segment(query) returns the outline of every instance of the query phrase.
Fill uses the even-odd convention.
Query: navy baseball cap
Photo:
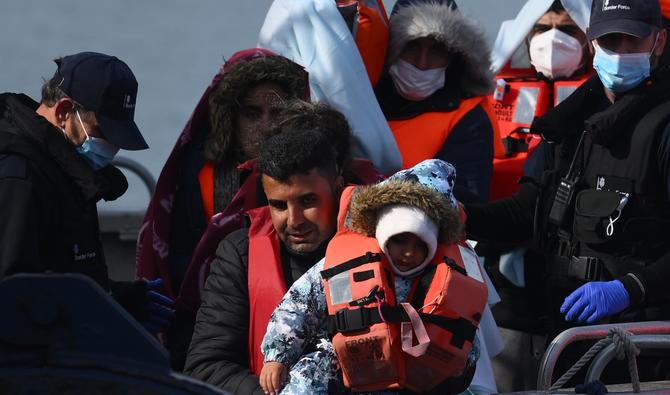
[[[631,35],[637,37],[645,37],[651,34],[653,27],[662,28],[662,19],[660,7],[658,0],[593,0],[589,26],[587,29],[587,36],[589,40],[593,40],[610,33],[621,33]]]
[[[134,75],[128,66],[116,57],[94,52],[83,52],[55,60],[58,67],[55,77],[60,79],[59,87],[65,94],[88,110],[94,112],[100,126],[100,131],[107,140],[122,149],[129,150],[140,150],[148,148],[147,144],[134,121],[134,114],[138,85]]]

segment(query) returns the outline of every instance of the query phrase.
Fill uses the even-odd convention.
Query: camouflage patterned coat
[[[327,314],[326,298],[320,273],[323,269],[324,259],[322,259],[293,284],[272,315],[262,345],[265,362],[274,361],[282,363],[290,369],[288,380],[281,393],[283,395],[306,394],[324,394],[341,391],[338,375],[337,359],[328,335],[326,322]],[[396,276],[395,290],[398,301],[405,301],[410,289],[412,279]],[[469,357],[468,366],[475,365],[479,355],[478,343],[476,340]],[[379,391],[374,394],[394,394],[394,391]]]

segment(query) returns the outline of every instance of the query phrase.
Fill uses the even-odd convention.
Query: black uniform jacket
[[[77,152],[61,131],[35,112],[39,104],[24,95],[12,94],[0,94],[0,224],[0,278],[20,272],[70,272],[88,275],[96,281],[105,289],[109,288],[107,270],[100,240],[96,203],[101,198],[112,200],[123,194],[127,188],[126,179],[119,170],[109,165],[96,173]]]
[[[202,303],[197,314],[196,323],[185,366],[185,373],[235,394],[263,394],[258,379],[249,369],[248,341],[249,323],[248,260],[249,239],[248,229],[241,229],[232,233],[219,243],[202,295]],[[288,287],[325,255],[325,244],[314,252],[302,255],[290,254],[280,242],[283,271]]]
[[[551,185],[543,185],[538,177],[545,170],[557,170],[560,177],[566,173],[577,145],[577,141],[583,130],[588,130],[587,140],[593,148],[585,149],[591,159],[601,152],[610,153],[606,159],[588,161],[583,173],[588,176],[592,173],[591,167],[621,166],[617,161],[630,164],[629,173],[634,173],[640,165],[646,166],[637,173],[644,173],[635,180],[636,184],[654,185],[654,199],[663,202],[652,207],[667,207],[670,200],[670,123],[661,124],[657,130],[647,133],[654,138],[647,154],[626,151],[623,155],[616,150],[628,140],[643,116],[661,104],[670,100],[668,92],[670,80],[667,76],[667,68],[657,70],[649,81],[616,99],[614,104],[608,102],[604,95],[602,85],[596,75],[585,83],[571,96],[553,110],[534,121],[532,131],[541,132],[545,138],[554,144],[542,143],[529,160],[529,164],[535,164],[536,169],[525,169],[530,178],[512,198],[485,204],[466,204],[468,236],[477,240],[520,243],[533,237],[534,227],[541,230],[552,202],[537,198],[543,188],[550,190]],[[670,251],[665,242],[661,248],[653,251],[654,255],[643,268],[629,269],[629,274],[616,276],[621,280],[629,294],[633,306],[643,302],[667,299],[667,284],[670,279]],[[667,221],[667,209],[657,213],[659,220]],[[585,177],[588,188],[595,189],[593,177]],[[625,256],[613,246],[602,244],[611,248],[615,256]],[[654,175],[655,182],[646,182],[649,174]],[[645,242],[649,238],[639,233],[640,242]],[[638,211],[648,216],[644,211],[645,207],[640,204]],[[633,207],[627,207],[625,211],[632,211]],[[645,247],[642,252],[652,251]],[[668,235],[666,230],[660,236]],[[623,248],[628,244],[619,243]],[[631,200],[637,197],[632,193]],[[620,223],[617,229],[624,228]],[[544,251],[550,254],[554,251]]]

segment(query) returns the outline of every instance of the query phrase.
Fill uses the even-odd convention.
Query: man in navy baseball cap
[[[138,83],[127,65],[115,57],[98,53],[85,52],[56,59],[57,69],[53,77],[43,84],[40,103],[23,94],[0,93],[0,219],[0,278],[19,273],[76,273],[88,276],[106,290],[150,331],[158,331],[174,317],[171,299],[157,296],[160,282],[139,281],[128,283],[109,280],[101,238],[96,203],[101,200],[115,200],[127,191],[128,183],[122,172],[111,163],[119,149],[137,150],[148,148],[133,119]]]
[[[613,101],[618,96],[638,86],[644,81],[650,77],[652,69],[658,64],[658,60],[663,52],[667,38],[667,32],[662,26],[662,18],[659,2],[655,0],[593,0],[590,22],[587,32],[588,39],[592,41],[595,51],[593,66],[602,82],[608,97]]]
[[[119,148],[129,150],[140,150],[149,148],[133,119],[134,115],[138,84],[131,70],[124,62],[113,56],[92,52],[83,52],[55,60],[58,67],[54,78],[60,79],[58,88],[77,103],[95,114],[101,132],[104,138]]]

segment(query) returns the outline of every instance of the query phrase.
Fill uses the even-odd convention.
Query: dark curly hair
[[[281,56],[266,56],[247,61],[241,61],[232,65],[212,92],[209,97],[210,130],[204,146],[204,155],[206,159],[218,164],[226,160],[233,160],[236,155],[235,148],[237,144],[235,138],[235,132],[237,125],[238,104],[250,88],[261,83],[269,82],[276,83],[287,92],[289,98],[306,98],[308,94],[308,81],[306,73],[301,66]]]
[[[350,158],[352,139],[352,135],[350,126],[346,118],[343,114],[324,103],[311,103],[301,100],[295,100],[288,103],[278,116],[270,130],[269,136],[281,133],[286,130],[307,130],[320,132],[325,134],[326,138],[334,145],[336,152],[336,158],[338,169],[342,169],[346,161]]]
[[[321,132],[309,130],[286,130],[281,133],[273,136],[264,142],[257,162],[261,173],[281,182],[287,182],[291,176],[299,174],[308,174],[311,170],[316,168],[321,175],[334,181],[338,174],[336,159],[337,154],[330,140]]]

